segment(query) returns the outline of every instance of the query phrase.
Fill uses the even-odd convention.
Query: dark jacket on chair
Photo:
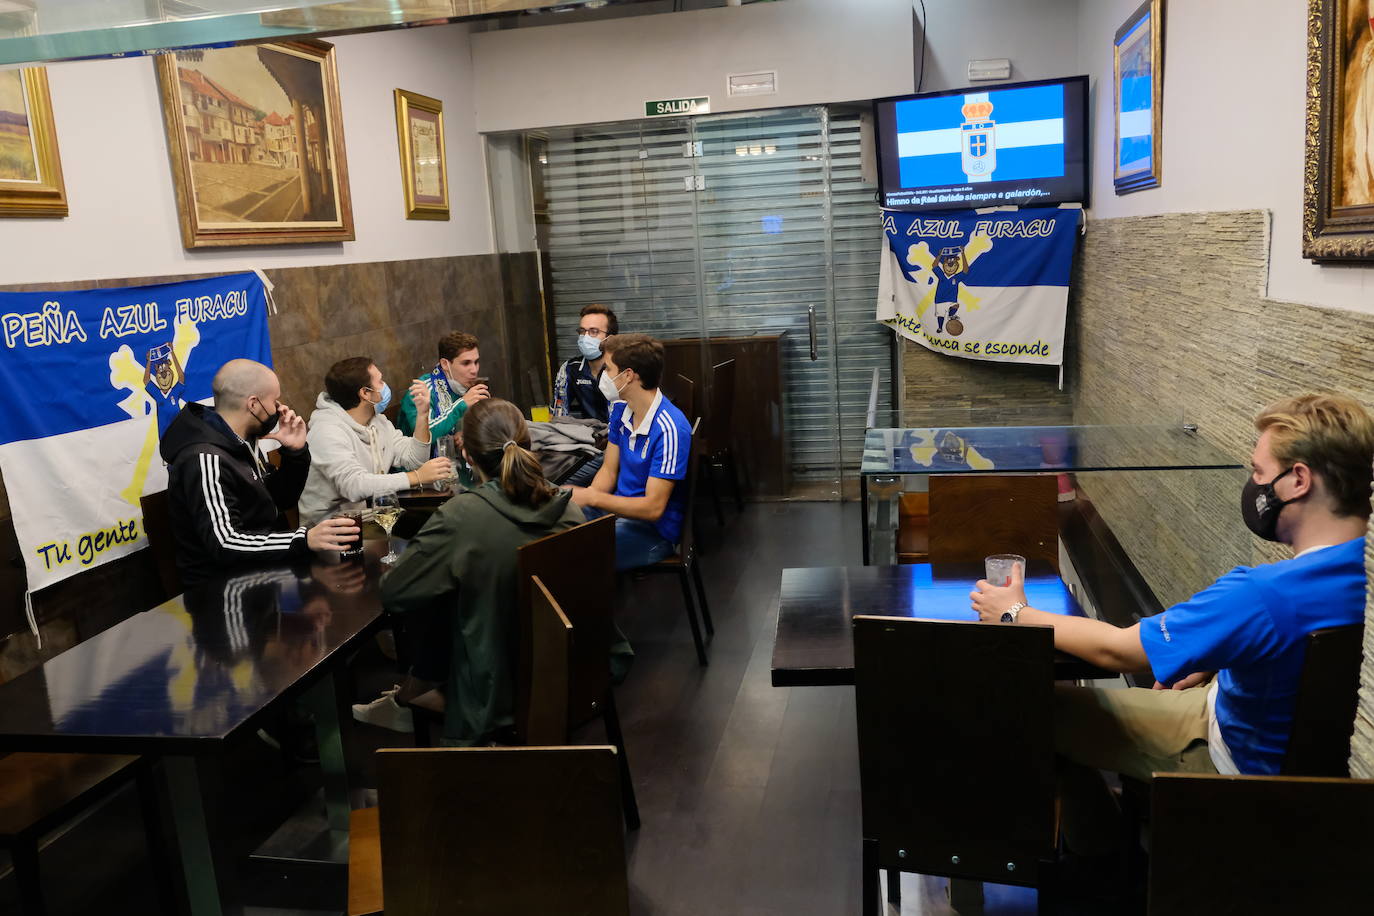
[[[168,498],[178,571],[186,588],[246,566],[262,566],[305,560],[309,557],[304,526],[290,532],[284,512],[297,504],[311,463],[308,448],[281,450],[281,467],[275,469],[257,450],[240,439],[211,408],[191,402],[182,409],[161,440],[160,453],[169,466]]]

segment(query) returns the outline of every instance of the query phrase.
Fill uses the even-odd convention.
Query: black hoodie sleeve
[[[311,461],[308,445],[297,449],[280,447],[281,462],[279,467],[265,477],[264,483],[279,510],[285,511],[296,507],[308,477]]]
[[[203,552],[218,566],[229,567],[247,563],[258,564],[295,561],[309,555],[304,526],[289,532],[268,532],[245,530],[235,489],[229,477],[230,468],[223,466],[226,460],[217,452],[201,452],[182,456],[175,476],[191,528]]]

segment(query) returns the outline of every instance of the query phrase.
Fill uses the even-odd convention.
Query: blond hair
[[[1337,515],[1369,517],[1374,455],[1374,417],[1355,399],[1343,395],[1312,393],[1286,399],[1269,405],[1255,418],[1255,427],[1261,433],[1270,432],[1270,448],[1275,458],[1286,468],[1300,461],[1320,475]]]

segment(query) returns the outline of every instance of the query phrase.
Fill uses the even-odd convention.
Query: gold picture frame
[[[1116,31],[1113,44],[1114,77],[1113,82],[1113,184],[1117,195],[1158,187],[1162,176],[1162,117],[1164,61],[1164,0],[1145,0]]]
[[[1313,260],[1374,260],[1374,23],[1367,18],[1365,0],[1309,0],[1304,205],[1302,255]]]
[[[66,217],[69,211],[45,67],[31,67],[11,70],[0,70],[0,217]]]
[[[450,220],[442,101],[421,94],[395,88],[394,93],[406,219]]]
[[[168,53],[157,56],[158,78],[184,247],[189,248],[351,241],[355,238],[334,46],[316,39]]]

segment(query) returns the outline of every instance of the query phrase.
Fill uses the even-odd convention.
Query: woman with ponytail
[[[516,652],[517,549],[524,544],[583,522],[583,513],[570,502],[570,491],[557,489],[543,477],[538,459],[530,450],[529,431],[519,409],[505,400],[487,399],[470,406],[462,420],[463,454],[480,478],[480,484],[449,499],[420,530],[391,571],[381,581],[382,602],[389,612],[409,614],[410,643],[429,648],[416,656],[410,681],[373,703],[354,707],[356,719],[403,730],[409,717],[396,701],[408,702],[432,683],[444,684],[444,743],[463,746],[487,743],[513,726],[515,692],[513,663]],[[448,647],[447,672],[431,658],[431,649]]]

